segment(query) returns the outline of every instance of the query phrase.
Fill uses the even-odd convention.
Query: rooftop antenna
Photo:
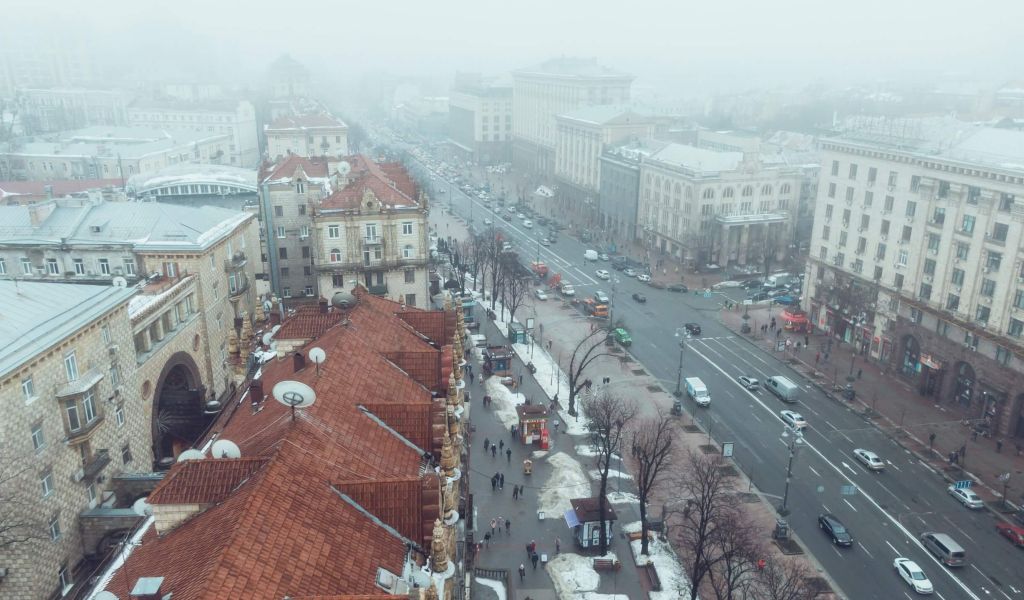
[[[313,389],[309,386],[301,382],[292,380],[286,380],[278,383],[273,387],[272,394],[276,400],[282,404],[291,408],[292,420],[295,421],[295,408],[305,408],[313,405],[316,399],[316,395]]]
[[[231,459],[241,458],[241,452],[237,444],[230,440],[226,439],[221,439],[214,442],[211,449],[211,456],[215,458],[233,458]]]
[[[201,460],[205,458],[205,454],[201,451],[196,449],[189,449],[182,452],[177,458],[176,462],[182,462],[190,460]]]
[[[315,363],[316,367],[316,372],[319,377],[320,371],[320,366],[326,359],[326,352],[322,348],[318,347],[314,347],[309,351],[308,356],[311,361]]]
[[[140,516],[151,516],[153,512],[152,505],[147,501],[146,496],[138,499],[133,503],[132,510]]]

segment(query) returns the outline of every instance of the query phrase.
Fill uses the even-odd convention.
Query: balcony
[[[236,282],[233,289],[229,281],[229,290],[228,297],[233,298],[237,297],[245,293],[249,288],[249,281],[247,276],[240,275],[236,278]]]
[[[372,294],[378,296],[386,296],[388,293],[388,288],[386,284],[381,285],[374,285],[368,287],[368,291]]]
[[[104,469],[111,461],[108,449],[100,449],[88,460],[83,462],[83,468],[84,479],[90,481]]]
[[[224,261],[224,268],[226,272],[235,271],[244,267],[247,263],[247,257],[245,253],[241,251],[239,251]]]
[[[90,439],[92,434],[104,420],[103,415],[97,415],[92,421],[87,423],[83,422],[77,430],[68,430],[67,436],[64,441],[69,445],[76,445],[81,443]],[[67,422],[64,427],[68,427]]]
[[[389,270],[407,267],[425,266],[427,263],[427,258],[418,258],[375,259],[365,262],[329,262],[315,265],[315,270],[319,272],[332,272],[336,273],[357,271],[355,272]]]

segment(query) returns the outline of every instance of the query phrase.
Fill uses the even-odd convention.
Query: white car
[[[535,290],[534,294],[537,300],[546,301],[548,297],[547,293],[542,289],[539,288]]]
[[[598,258],[602,261],[609,261],[610,259],[609,255],[605,253],[601,253]]]
[[[650,282],[651,280],[651,276],[645,273],[642,273],[637,275],[636,279],[641,282]]]
[[[984,503],[982,500],[976,493],[969,489],[965,488],[956,488],[955,485],[950,485],[947,489],[949,493],[966,507],[972,509],[979,509],[984,508]]]
[[[855,458],[871,471],[880,471],[884,469],[885,465],[878,455],[868,450],[858,448],[853,451]]]
[[[485,218],[483,222],[485,226],[489,226],[493,225],[493,223],[492,219],[488,218]]]
[[[524,228],[533,228],[533,222],[530,220],[524,220],[522,224]]]
[[[807,427],[807,422],[799,413],[789,410],[782,410],[779,414],[784,422],[797,430],[801,430]]]
[[[609,271],[602,269],[598,269],[595,273],[598,278],[604,280],[608,280],[610,279],[610,275]]]
[[[894,568],[899,575],[916,593],[923,594],[932,594],[934,591],[933,586],[921,568],[913,561],[907,558],[899,557],[894,560]]]
[[[517,213],[516,217],[520,220],[525,220],[526,218],[525,214],[523,213]]]

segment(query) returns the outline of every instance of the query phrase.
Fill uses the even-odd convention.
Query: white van
[[[709,406],[711,402],[711,398],[707,387],[701,379],[696,377],[689,377],[685,379],[687,395],[699,406],[705,407]]]
[[[599,257],[597,250],[586,250],[584,256],[585,260],[589,261],[594,262],[598,261]]]
[[[800,390],[799,386],[785,376],[776,375],[768,377],[765,383],[766,388],[786,403],[798,403]]]

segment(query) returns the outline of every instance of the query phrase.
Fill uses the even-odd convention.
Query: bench
[[[652,591],[662,591],[662,585],[656,571],[655,565],[650,562],[643,567],[651,587]]]
[[[595,558],[593,561],[593,566],[596,571],[618,571],[621,567],[621,563],[618,561],[613,559]]]

